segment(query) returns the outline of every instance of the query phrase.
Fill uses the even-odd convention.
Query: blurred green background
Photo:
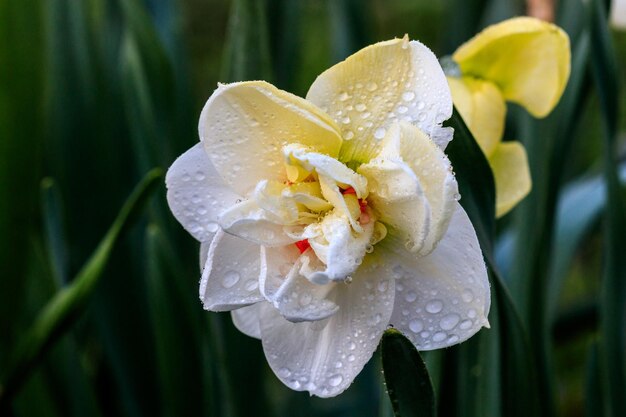
[[[4,384],[26,333],[49,300],[74,279],[109,228],[131,190],[152,167],[167,168],[179,154],[196,143],[198,113],[218,82],[262,78],[301,96],[320,72],[370,43],[408,34],[429,46],[437,56],[445,56],[488,24],[526,12],[524,0],[0,0],[0,375]],[[608,29],[602,14],[608,2],[560,0],[556,9],[557,22],[571,35],[573,58],[572,79],[560,105],[548,119],[536,122],[516,106],[510,106],[505,138],[523,140],[529,153],[535,189],[522,205],[497,223],[496,258],[530,343],[513,350],[506,343],[506,324],[489,316],[494,326],[462,346],[424,355],[434,382],[440,415],[501,415],[534,396],[533,391],[512,392],[516,381],[502,382],[507,369],[523,366],[523,355],[534,355],[537,370],[526,384],[540,390],[536,415],[591,416],[626,415],[626,373],[624,367],[626,252],[620,252],[626,233],[621,222],[626,176],[626,96],[616,87],[626,79],[626,33]],[[228,314],[204,312],[197,296],[199,276],[198,245],[175,221],[166,206],[163,180],[138,219],[116,245],[92,293],[85,296],[85,307],[76,310],[20,386],[16,385],[0,412],[18,416],[392,416],[383,386],[378,353],[347,392],[334,399],[322,400],[287,389],[274,377],[264,359],[260,343],[235,331]],[[620,173],[622,181],[613,185],[610,172]],[[498,304],[492,315],[507,307]]]

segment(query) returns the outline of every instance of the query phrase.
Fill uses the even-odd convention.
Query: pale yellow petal
[[[373,157],[380,141],[391,124],[399,120],[404,120],[415,124],[444,147],[451,138],[451,131],[441,127],[441,123],[452,115],[452,103],[450,93],[442,69],[433,53],[419,42],[400,39],[395,39],[366,47],[323,73],[315,80],[306,97],[327,112],[341,128],[344,140],[340,157],[342,161],[366,162]]]
[[[465,76],[460,78],[448,77],[448,81],[451,91],[454,104],[484,153],[487,156],[491,155],[498,144],[502,139],[504,128],[506,112],[506,105],[499,89],[496,85],[490,82],[471,77]]]
[[[496,185],[496,213],[497,217],[501,217],[508,212],[530,192],[531,188],[531,180],[526,151],[522,144],[518,142],[502,142],[496,149],[489,159],[489,163],[493,171]]]
[[[378,200],[385,200],[388,206],[395,206],[389,215],[402,215],[405,219],[397,219],[389,223],[395,227],[403,228],[402,232],[411,240],[407,245],[412,251],[425,255],[431,252],[445,233],[456,206],[458,198],[458,186],[448,159],[442,150],[426,135],[418,128],[406,122],[402,122],[391,127],[382,144],[380,153],[370,163],[362,165],[357,171],[375,184],[377,179],[389,181],[394,190],[386,190],[378,186],[371,189],[372,194],[376,191]],[[420,202],[423,198],[427,202]],[[413,206],[409,212],[409,205]]]
[[[213,164],[226,183],[242,195],[247,195],[261,179],[283,181],[287,179],[283,163],[282,147],[290,143],[296,142],[310,147],[317,152],[336,157],[342,141],[334,122],[316,106],[299,97],[278,89],[270,84],[260,81],[220,85],[207,102],[200,117],[199,132],[203,145]]]
[[[499,86],[506,100],[518,103],[523,106],[535,117],[544,117],[556,106],[568,81],[570,70],[570,47],[568,35],[555,25],[531,17],[518,17],[490,26],[462,46],[453,54],[453,58],[459,65],[463,74],[492,81]]]

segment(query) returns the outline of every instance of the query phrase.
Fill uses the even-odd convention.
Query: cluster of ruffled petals
[[[385,329],[392,326],[405,334],[418,349],[429,350],[461,343],[487,324],[490,299],[486,269],[473,227],[460,205],[456,178],[444,150],[454,133],[441,125],[452,113],[452,102],[446,78],[434,54],[420,43],[404,38],[378,43],[362,50],[318,76],[304,100],[262,81],[219,85],[203,109],[199,122],[200,142],[176,160],[167,174],[168,202],[176,218],[201,244],[202,274],[199,294],[206,310],[231,311],[234,324],[245,334],[261,339],[269,365],[286,386],[322,397],[334,396],[346,389],[374,352]]]
[[[455,65],[446,69],[454,103],[490,163],[496,184],[496,209],[498,218],[507,213],[531,191],[531,180],[525,147],[517,141],[503,141],[506,111],[505,101],[517,103],[535,117],[546,117],[559,101],[567,83],[570,71],[570,48],[568,35],[557,26],[531,17],[516,17],[488,27],[456,50],[452,57]]]

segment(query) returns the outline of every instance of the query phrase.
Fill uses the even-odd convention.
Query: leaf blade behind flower
[[[0,391],[0,411],[19,389],[30,373],[41,359],[60,337],[71,327],[84,311],[91,296],[107,264],[109,258],[119,238],[139,214],[155,186],[162,177],[161,169],[154,169],[148,173],[135,189],[122,208],[111,227],[87,262],[70,285],[61,290],[49,301],[14,351],[13,358],[1,380]]]
[[[394,329],[385,330],[381,344],[383,371],[388,392],[396,417],[435,417],[435,401],[434,392],[431,380],[424,362],[413,344],[398,331]]]

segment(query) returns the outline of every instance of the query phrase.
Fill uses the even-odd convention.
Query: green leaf
[[[485,258],[491,274],[492,296],[497,304],[500,342],[501,366],[501,377],[502,415],[517,416],[538,415],[538,392],[536,384],[536,372],[534,359],[525,330],[508,290],[495,266],[493,258],[493,242],[495,231],[495,188],[492,174],[487,161],[475,140],[456,109],[447,124],[455,129],[454,138],[446,150],[456,174],[460,192],[462,197],[460,202],[473,223]],[[482,357],[481,362],[491,360]]]
[[[54,343],[71,327],[82,314],[106,266],[112,251],[120,237],[139,215],[151,193],[162,178],[162,170],[156,169],[149,172],[135,189],[124,205],[110,228],[90,258],[70,285],[59,291],[48,303],[43,309],[32,326],[26,333],[21,341],[14,350],[13,359],[1,380],[0,391],[0,410],[19,389],[27,377]]]
[[[446,148],[446,152],[452,163],[461,195],[460,202],[472,221],[485,256],[491,257],[493,250],[493,240],[495,236],[495,185],[493,175],[486,158],[455,107],[452,117],[445,124],[455,129],[454,138]]]
[[[0,294],[0,318],[0,332],[2,339],[0,346],[0,367],[5,367],[9,345],[21,334],[20,321],[16,314],[24,304],[29,251],[30,240],[38,221],[38,185],[41,178],[41,167],[44,139],[42,103],[45,89],[43,81],[44,67],[44,26],[42,20],[43,0],[26,0],[22,1],[0,0],[0,260],[2,280],[2,290]]]
[[[591,7],[591,18],[592,70],[602,112],[604,132],[603,161],[604,175],[607,188],[607,207],[604,220],[603,240],[604,268],[600,299],[600,315],[599,366],[602,378],[605,415],[626,415],[626,403],[623,399],[623,389],[626,385],[626,336],[623,331],[626,326],[626,260],[623,256],[626,252],[626,204],[620,189],[617,166],[617,122],[619,111],[618,67],[612,45],[604,5],[600,0],[593,0]]]
[[[221,76],[223,81],[228,82],[258,79],[271,81],[272,77],[268,41],[268,36],[266,16],[266,5],[265,0],[233,0],[229,23],[227,42]]]
[[[64,239],[65,237],[62,205],[60,191],[55,181],[51,178],[45,178],[41,184],[41,194],[44,230],[53,276],[58,287],[65,285],[68,279],[67,268],[68,257],[67,250]]]
[[[435,417],[435,399],[431,380],[424,362],[413,344],[395,329],[390,329],[384,332],[382,343],[382,358],[383,370],[387,388],[394,412],[397,417],[422,417]]]

